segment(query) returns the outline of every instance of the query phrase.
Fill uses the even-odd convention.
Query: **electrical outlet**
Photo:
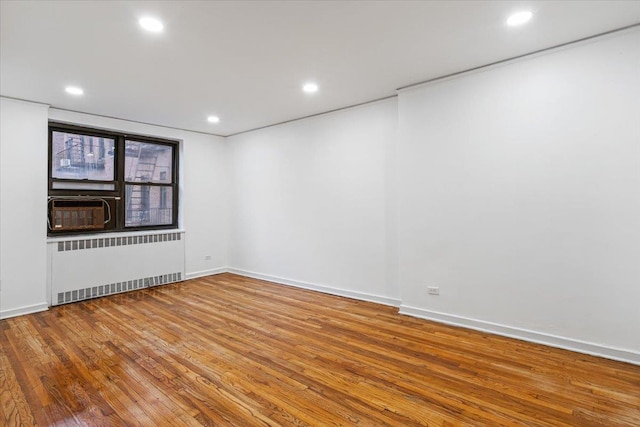
[[[211,255],[206,255],[204,259],[208,261],[212,260],[211,259]]]
[[[433,295],[439,295],[439,287],[428,287],[427,290],[428,290],[428,294]]]

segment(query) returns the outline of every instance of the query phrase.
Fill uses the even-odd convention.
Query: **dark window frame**
[[[48,129],[48,198],[59,198],[85,196],[97,199],[103,198],[108,201],[112,216],[112,222],[104,230],[90,230],[58,231],[47,228],[47,233],[49,237],[57,236],[140,231],[174,229],[178,229],[179,205],[179,141],[109,130],[98,129],[70,124],[50,121]],[[114,180],[110,181],[100,180],[57,178],[53,178],[52,162],[53,156],[53,133],[56,131],[110,139],[115,140],[114,167]],[[170,183],[161,183],[126,181],[125,176],[125,146],[127,141],[164,145],[172,147],[172,174]],[[134,226],[125,226],[126,204],[126,191],[127,185],[155,186],[172,189],[172,198],[171,202],[172,212],[171,224]],[[76,189],[53,189],[54,182],[60,182],[90,184],[114,184],[114,190]],[[51,215],[51,207],[49,203],[47,215]]]

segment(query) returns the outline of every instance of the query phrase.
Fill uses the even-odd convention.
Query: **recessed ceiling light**
[[[74,86],[67,86],[65,89],[66,92],[70,94],[80,96],[78,95],[83,95],[83,93],[84,93],[82,88]]]
[[[158,33],[162,31],[164,27],[161,21],[155,18],[149,17],[144,17],[139,20],[140,26],[147,31],[152,32]]]
[[[219,117],[211,115],[213,116],[207,116],[207,121],[211,123],[218,123],[220,121]]]
[[[531,11],[523,11],[510,15],[506,22],[508,26],[518,26],[524,24],[529,21],[532,17],[533,15]]]
[[[306,93],[313,93],[317,92],[319,88],[317,84],[315,83],[310,82],[303,85],[303,91]]]

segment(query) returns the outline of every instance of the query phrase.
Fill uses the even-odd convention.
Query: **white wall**
[[[47,309],[46,286],[46,245],[47,149],[47,114],[48,106],[0,97],[0,287],[0,318]]]
[[[390,258],[387,253],[392,232],[389,222],[387,185],[389,153],[395,141],[397,101],[393,99],[238,135],[228,138],[229,158],[231,170],[231,188],[230,267],[237,272],[300,286],[389,303],[397,303],[399,296],[387,263]]]
[[[640,362],[640,131],[640,33],[636,30],[403,92],[399,96],[399,269],[404,312],[470,326]],[[427,286],[440,286],[440,296],[427,295]]]
[[[181,140],[180,165],[181,199],[180,224],[185,230],[185,266],[187,278],[211,274],[222,271],[227,265],[228,203],[228,178],[226,155],[225,138],[199,133],[186,131],[67,111],[51,108],[50,119],[58,121],[99,128],[110,129],[144,135],[168,138]]]

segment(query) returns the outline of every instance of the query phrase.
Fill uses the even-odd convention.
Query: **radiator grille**
[[[129,291],[144,288],[181,281],[182,279],[182,272],[173,273],[136,279],[113,283],[95,286],[76,290],[61,292],[57,293],[57,305],[80,301]]]
[[[181,233],[165,233],[163,234],[143,235],[119,237],[111,237],[87,239],[69,240],[62,242],[58,242],[57,249],[58,252],[77,250],[82,250],[109,247],[155,243],[179,240],[181,240]]]

